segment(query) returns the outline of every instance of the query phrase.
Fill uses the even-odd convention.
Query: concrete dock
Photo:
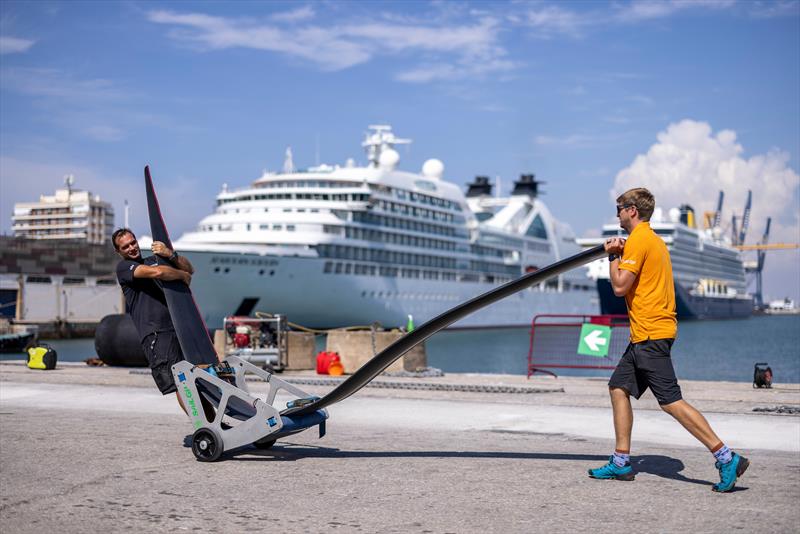
[[[378,377],[390,387],[367,388],[331,408],[327,436],[319,440],[315,429],[293,436],[266,451],[249,448],[224,453],[223,460],[212,464],[197,462],[185,442],[192,429],[172,396],[160,397],[149,375],[127,369],[65,364],[50,372],[29,370],[20,362],[0,362],[0,524],[3,532],[196,531],[221,532],[614,532],[627,530],[717,532],[796,532],[800,521],[800,384],[776,384],[772,390],[755,390],[747,383],[682,381],[684,397],[703,412],[726,443],[751,459],[751,466],[733,493],[721,495],[709,490],[718,477],[711,455],[659,408],[650,394],[635,404],[633,463],[638,476],[631,482],[589,480],[585,469],[603,464],[613,448],[613,429],[605,379],[453,374],[436,378]],[[315,380],[317,375],[297,373],[281,376],[304,384]],[[332,385],[299,385],[312,394],[323,395]],[[424,383],[434,386],[411,389],[401,386]],[[254,382],[254,392],[263,391],[263,383]]]

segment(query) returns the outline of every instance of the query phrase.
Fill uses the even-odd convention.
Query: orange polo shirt
[[[670,256],[665,243],[651,228],[648,222],[642,222],[634,228],[625,244],[623,254],[620,260],[619,268],[633,273],[637,277],[631,288],[625,296],[630,321],[631,341],[636,343],[650,339],[676,338],[677,332],[676,308],[673,277]]]

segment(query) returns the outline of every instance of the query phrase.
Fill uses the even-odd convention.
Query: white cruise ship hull
[[[239,311],[248,314],[258,311],[284,315],[292,322],[311,328],[332,328],[367,325],[377,322],[388,328],[405,326],[409,314],[418,325],[459,304],[496,286],[486,283],[415,279],[361,275],[324,273],[325,260],[314,257],[300,257],[194,251],[181,252],[194,264],[196,272],[192,282],[192,291],[208,328],[221,328],[224,317]],[[548,313],[569,314],[597,314],[601,308],[596,291],[542,289],[537,287],[526,290],[494,304],[454,324],[452,328],[528,327],[535,315]]]

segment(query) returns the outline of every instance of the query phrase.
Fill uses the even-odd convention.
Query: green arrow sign
[[[609,349],[611,333],[611,328],[607,326],[599,325],[588,323],[584,323],[581,330],[579,344],[577,351],[578,354],[597,357],[606,357]]]

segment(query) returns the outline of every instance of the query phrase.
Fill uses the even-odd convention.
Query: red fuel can
[[[321,351],[317,356],[317,374],[330,374],[330,368],[333,363],[340,364],[340,356],[335,352]]]

